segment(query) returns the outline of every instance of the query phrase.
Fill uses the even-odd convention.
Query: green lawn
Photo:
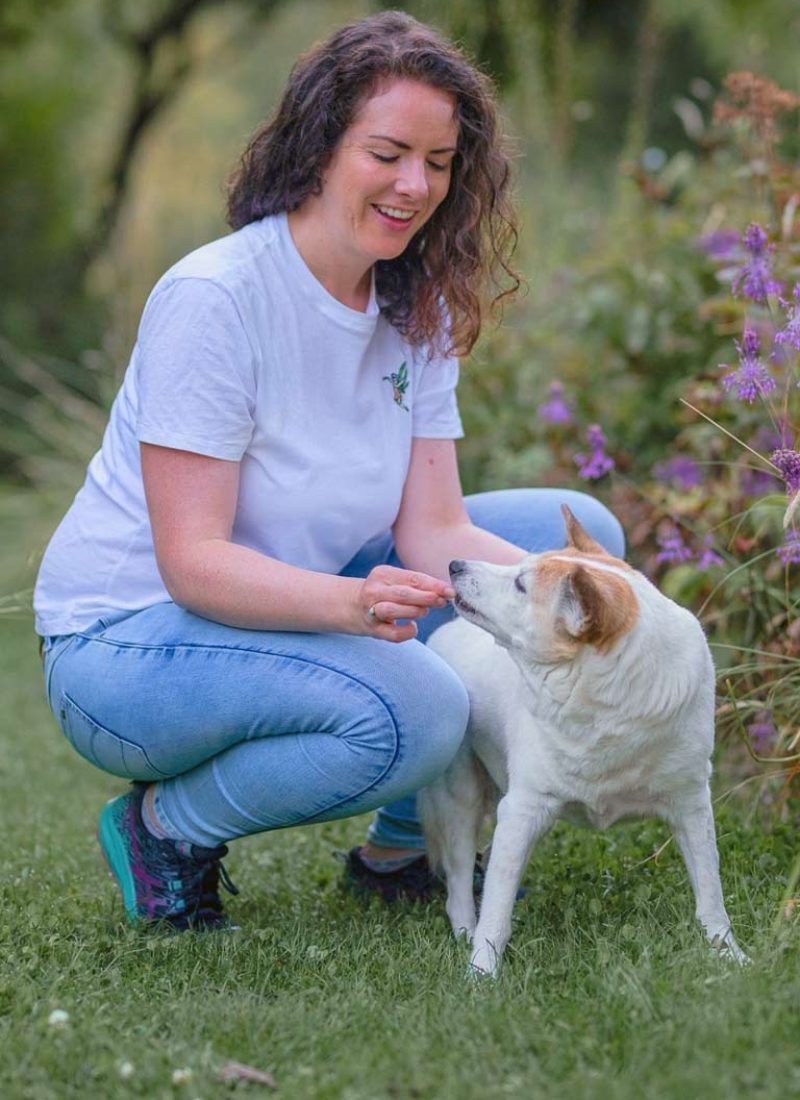
[[[723,963],[708,950],[693,920],[689,887],[673,846],[647,861],[666,834],[656,822],[596,834],[561,827],[541,845],[527,874],[528,897],[518,905],[515,932],[500,981],[473,984],[464,981],[465,950],[450,942],[442,905],[385,907],[344,896],[337,887],[339,865],[331,854],[362,837],[363,819],[252,838],[235,844],[227,864],[242,893],[229,907],[243,928],[239,935],[177,936],[138,934],[123,928],[121,907],[93,837],[99,807],[125,785],[79,761],[58,732],[43,700],[34,636],[25,618],[0,618],[0,804],[3,824],[0,995],[0,1091],[4,1098],[182,1097],[191,1100],[231,1095],[216,1075],[229,1058],[272,1072],[283,1097],[347,1100],[467,1100],[499,1097],[600,1098],[788,1097],[800,1095],[800,958],[797,920],[772,928],[796,849],[796,835],[785,826],[768,835],[726,810],[718,818],[724,885],[737,936],[754,961],[745,971]],[[47,1025],[54,1008],[70,1014],[66,1028]],[[263,1085],[236,1085],[236,1093],[266,1097]],[[173,1070],[191,1069],[189,1083],[173,1085]],[[132,1076],[120,1077],[123,1062],[133,1064]]]

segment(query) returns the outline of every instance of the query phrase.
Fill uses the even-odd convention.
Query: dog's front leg
[[[748,962],[747,957],[737,944],[731,929],[731,923],[724,904],[719,872],[719,862],[710,792],[707,785],[700,800],[694,800],[684,808],[679,807],[671,823],[676,841],[685,861],[696,900],[696,916],[704,929],[708,940],[721,954],[741,963]]]
[[[552,826],[557,814],[557,805],[551,800],[531,796],[530,792],[515,792],[512,787],[499,803],[497,813],[497,823],[493,838],[478,922],[474,937],[470,969],[474,975],[495,974],[511,932],[511,916],[519,884],[533,844]]]

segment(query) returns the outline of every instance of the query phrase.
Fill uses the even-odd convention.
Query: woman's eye
[[[390,164],[399,161],[399,155],[387,155],[372,151],[372,155],[379,163]],[[443,172],[448,170],[450,166],[448,163],[444,163],[429,161],[427,163],[429,167],[438,172]]]
[[[523,593],[527,592],[524,581],[523,575],[517,575],[514,582],[516,589]]]

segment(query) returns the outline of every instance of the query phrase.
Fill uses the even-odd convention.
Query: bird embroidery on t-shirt
[[[410,411],[407,406],[402,402],[409,383],[407,366],[405,360],[398,369],[398,371],[382,378],[383,381],[389,381],[392,386],[393,392],[393,399],[396,404],[406,411]]]

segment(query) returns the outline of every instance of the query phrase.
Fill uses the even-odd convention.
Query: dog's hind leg
[[[737,944],[732,932],[731,925],[724,903],[719,873],[719,860],[710,794],[706,787],[700,799],[676,808],[670,821],[674,836],[685,861],[696,900],[696,917],[704,928],[708,941],[723,955],[741,964],[748,962],[747,957]]]
[[[482,766],[469,748],[462,746],[452,763],[441,777],[418,795],[418,807],[425,835],[429,861],[436,871],[445,877],[447,888],[446,911],[455,935],[464,935],[471,940],[476,924],[476,914],[473,893],[473,875],[480,828],[485,815],[490,782]]]

